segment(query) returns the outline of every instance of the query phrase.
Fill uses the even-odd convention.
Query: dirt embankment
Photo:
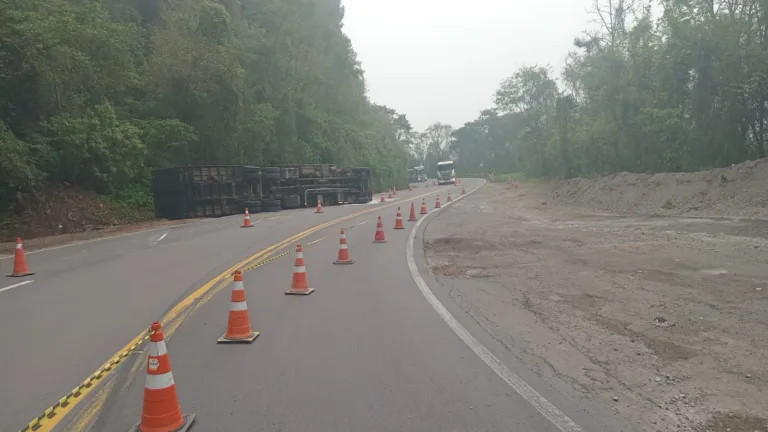
[[[640,431],[768,432],[768,256],[768,221],[737,218],[747,216],[768,216],[764,205],[768,191],[768,161],[758,161],[724,170],[690,174],[663,174],[652,176],[621,174],[595,182],[576,180],[555,184],[523,185],[519,190],[505,184],[491,184],[445,210],[428,225],[425,238],[428,261],[442,288],[489,333],[534,370],[576,400],[601,403]],[[698,214],[733,218],[664,216],[659,213]],[[718,181],[722,173],[728,180]]]
[[[751,217],[768,217],[768,158],[747,162],[729,167],[694,173],[670,173],[648,174],[619,173],[596,181],[579,178],[557,182],[549,194],[549,200],[557,204],[582,206],[588,208],[624,214],[632,213],[675,215]]]
[[[36,248],[47,247],[104,236],[115,235],[158,226],[178,224],[179,221],[154,220],[154,210],[145,208],[126,208],[101,197],[94,192],[71,186],[58,186],[44,190],[33,195],[24,196],[21,205],[13,209],[9,214],[0,215],[0,254],[13,252],[16,236],[22,236],[26,248]]]

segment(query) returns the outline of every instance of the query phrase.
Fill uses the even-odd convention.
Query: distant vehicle
[[[456,179],[454,165],[454,161],[442,161],[437,163],[437,180],[439,185],[450,184],[456,184]]]
[[[409,183],[426,182],[427,178],[426,168],[423,166],[419,166],[413,168],[409,170]]]
[[[373,199],[371,168],[338,167],[328,164],[307,164],[260,167],[245,165],[204,165],[176,167],[152,170],[152,184],[156,217],[170,219],[224,216],[243,213],[247,207],[250,213],[271,212],[302,207],[315,207],[320,200],[324,206],[345,203],[367,203]]]

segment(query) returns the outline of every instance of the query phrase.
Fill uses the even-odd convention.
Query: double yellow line
[[[271,253],[321,230],[350,219],[430,195],[439,192],[440,188],[434,191],[415,196],[402,201],[398,201],[375,207],[335,219],[325,223],[317,225],[269,247],[247,258],[224,271],[183,299],[164,315],[161,321],[164,325],[173,321],[195,302],[211,293],[212,289],[218,285],[223,286],[228,282],[228,278],[237,269],[247,267]],[[37,421],[33,421],[30,426],[35,423],[36,428],[32,429],[36,432],[50,432],[91,392],[97,387],[98,382],[105,378],[106,374],[92,384],[78,392],[78,397],[70,400],[68,404],[57,409],[52,417],[47,417]],[[136,336],[99,368],[94,375],[106,369],[112,372],[115,359],[124,357],[124,353],[131,350],[147,337],[146,331]],[[180,320],[175,327],[181,325]]]

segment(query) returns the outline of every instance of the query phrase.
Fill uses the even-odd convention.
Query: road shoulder
[[[431,214],[419,222],[420,226],[412,232],[406,255],[414,260],[411,271],[417,284],[433,307],[463,342],[519,394],[531,404],[559,430],[568,431],[630,430],[629,423],[617,418],[598,404],[583,403],[566,394],[561,390],[568,388],[552,381],[560,380],[557,376],[540,376],[526,366],[516,351],[505,345],[454,300],[443,282],[438,280],[431,271],[425,251],[425,236],[433,222],[438,220],[457,206],[462,207],[461,201],[455,203]],[[598,412],[603,412],[601,416],[593,416]],[[468,196],[463,198],[472,199]]]
[[[420,252],[422,272],[440,301],[478,337],[486,337],[488,347],[502,354],[524,374],[526,370],[561,394],[606,424],[593,430],[651,430],[655,431],[718,430],[744,425],[749,430],[765,430],[760,415],[766,401],[760,391],[759,368],[755,368],[749,352],[763,351],[761,343],[745,349],[761,327],[756,311],[763,303],[734,304],[723,297],[729,286],[751,297],[760,294],[752,287],[762,276],[754,258],[745,257],[741,243],[760,242],[760,238],[745,240],[729,233],[745,234],[749,227],[726,221],[615,217],[579,209],[552,209],[531,189],[514,190],[507,185],[493,185],[440,213],[425,230],[426,254]],[[710,268],[716,260],[710,250],[721,256],[720,266],[733,276],[723,279],[722,269]],[[718,232],[717,244],[700,238],[707,232]],[[735,342],[724,350],[726,331]],[[717,311],[707,310],[707,301],[717,305]],[[613,420],[630,426],[611,428]],[[739,327],[737,317],[750,325]]]

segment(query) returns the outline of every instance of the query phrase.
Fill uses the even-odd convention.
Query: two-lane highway
[[[394,200],[384,203],[326,207],[323,214],[314,214],[314,208],[253,215],[254,229],[241,229],[242,216],[206,220],[186,225],[36,252],[26,254],[30,267],[36,274],[26,279],[34,282],[0,292],[0,342],[4,348],[0,357],[0,381],[2,385],[0,412],[2,430],[17,430],[75,387],[155,320],[161,317],[189,293],[207,284],[223,272],[247,257],[258,257],[260,251],[313,227],[352,214],[392,205],[410,192],[398,192]],[[9,274],[14,259],[0,259],[0,272]],[[411,196],[438,192],[437,187],[410,191]],[[6,278],[0,289],[25,281]]]
[[[505,365],[492,365],[437,312],[413,279],[406,253],[414,223],[406,221],[406,230],[392,230],[398,204],[407,220],[411,201],[418,207],[424,194],[431,211],[438,191],[445,205],[447,188],[457,198],[462,187],[424,187],[398,193],[393,202],[324,208],[324,214],[314,214],[313,209],[254,215],[255,228],[241,229],[242,216],[200,222],[180,227],[29,255],[36,282],[0,294],[0,337],[5,346],[19,349],[0,355],[4,402],[0,408],[3,430],[16,430],[70,390],[133,339],[154,320],[162,319],[183,411],[198,414],[193,431],[558,431],[603,430],[573,402],[557,397],[557,409],[532,389],[552,392],[545,382],[531,381],[530,392],[510,384]],[[39,430],[84,431],[126,431],[140,419],[146,355],[138,349],[100,382],[89,395],[75,400]],[[292,249],[296,243],[313,243],[304,250],[309,282],[316,292],[309,296],[286,296],[293,270],[293,253],[244,273],[252,327],[262,335],[251,345],[220,345],[215,342],[226,330],[231,269],[246,267]],[[354,266],[333,266],[337,253],[340,227],[345,227]],[[378,215],[383,217],[388,243],[372,244]],[[467,191],[481,185],[481,180],[464,180]]]

